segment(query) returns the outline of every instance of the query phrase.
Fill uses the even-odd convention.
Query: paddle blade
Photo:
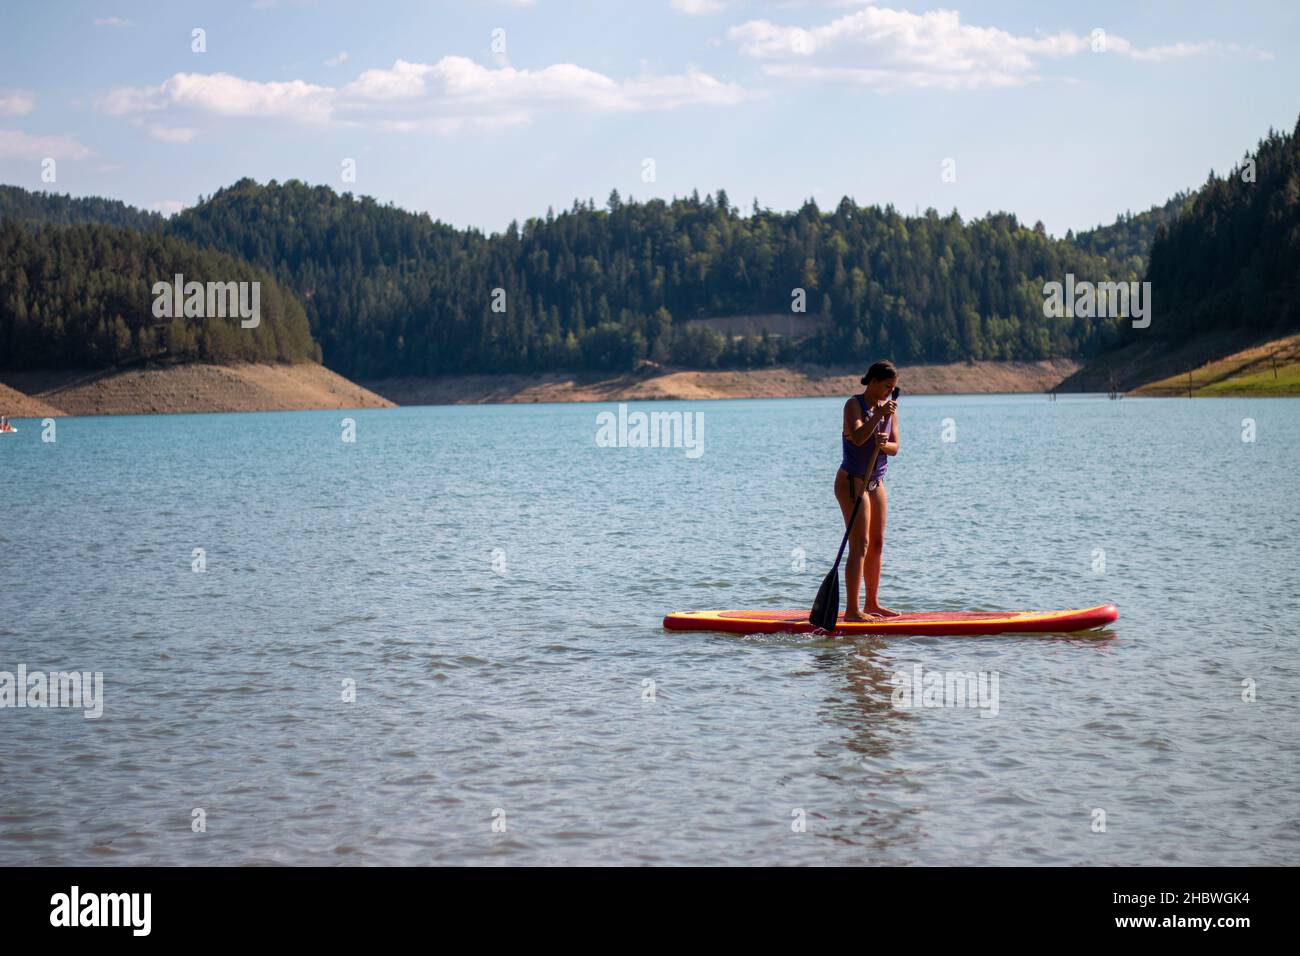
[[[815,627],[828,632],[834,631],[838,623],[839,609],[839,568],[837,563],[824,579],[814,601],[809,617],[810,623]]]

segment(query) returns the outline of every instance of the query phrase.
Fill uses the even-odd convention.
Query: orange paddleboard
[[[834,634],[839,635],[990,635],[1006,633],[1053,633],[1083,631],[1103,627],[1118,619],[1118,609],[1113,603],[1107,603],[1088,608],[1051,611],[997,612],[989,611],[960,611],[905,613],[895,617],[869,622],[844,622],[842,614]],[[746,634],[765,633],[809,633],[814,631],[807,610],[712,610],[669,613],[663,620],[663,627],[670,630],[703,630]]]

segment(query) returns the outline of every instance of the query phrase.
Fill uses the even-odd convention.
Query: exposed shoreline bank
[[[243,364],[227,365],[198,364],[98,370],[0,372],[0,413],[16,419],[74,416],[379,408],[410,405],[499,404],[695,400],[845,396],[859,389],[860,368],[801,365],[748,370],[694,370],[648,367],[633,373],[464,374],[431,378],[397,378],[355,383],[317,364]],[[901,368],[903,390],[910,395],[1028,393],[1096,391],[1101,378],[1072,359],[1032,362],[988,362],[906,365]],[[1206,389],[1198,373],[1195,395],[1270,395],[1271,375],[1238,390],[1221,380]],[[1187,394],[1181,380],[1142,386],[1128,392],[1131,396]],[[1252,363],[1232,364],[1231,371],[1253,372],[1260,358],[1251,353]],[[1283,373],[1277,395],[1293,394]]]
[[[556,373],[448,376],[437,378],[399,378],[362,382],[367,389],[400,405],[639,401],[846,396],[860,389],[859,379],[865,367],[828,367],[800,365],[748,370],[679,370],[649,367],[636,373]],[[1080,368],[1079,363],[1067,358],[1037,362],[982,362],[903,366],[900,379],[906,394],[1011,393],[1047,392]]]
[[[61,417],[66,413],[38,399],[0,383],[0,414],[16,419],[43,419],[49,417]]]
[[[0,373],[0,413],[16,418],[95,415],[270,411],[391,407],[399,405],[630,401],[805,397],[848,395],[859,388],[860,367],[791,366],[750,370],[689,370],[648,367],[634,373],[556,373],[446,376],[432,379],[408,378],[356,383],[313,363],[212,365],[197,364],[94,370],[31,371]],[[1068,359],[1038,362],[986,362],[907,366],[903,368],[903,385],[908,394],[1046,392],[1079,369],[1079,364]]]
[[[36,371],[0,373],[0,413],[20,417],[120,415],[215,412],[247,412],[391,407],[393,403],[314,363],[214,365],[198,363],[172,366],[146,366],[127,369]]]

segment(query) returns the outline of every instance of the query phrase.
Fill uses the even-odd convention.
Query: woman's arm
[[[871,440],[878,426],[890,403],[882,407],[876,407],[865,421],[861,416],[857,399],[849,399],[845,404],[843,429],[845,437],[852,443],[856,445],[862,445]]]
[[[899,449],[899,438],[898,417],[896,411],[891,421],[890,433],[887,441],[882,442],[880,448],[880,453],[886,455],[892,456],[897,454]]]

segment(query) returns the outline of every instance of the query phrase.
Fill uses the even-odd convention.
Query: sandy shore
[[[18,417],[33,417],[39,414],[92,415],[203,412],[234,412],[391,407],[392,403],[314,363],[294,364],[238,364],[227,366],[200,364],[92,371],[32,371],[0,374],[0,412]],[[11,400],[15,409],[48,408],[47,412],[9,410]]]
[[[562,402],[798,397],[847,395],[860,389],[859,380],[864,368],[796,366],[766,369],[697,371],[660,369],[617,375],[555,373],[447,376],[434,379],[402,378],[363,382],[366,388],[400,405]],[[1038,362],[985,362],[906,366],[901,370],[902,384],[907,394],[1045,392],[1079,370],[1078,362],[1063,359]]]

